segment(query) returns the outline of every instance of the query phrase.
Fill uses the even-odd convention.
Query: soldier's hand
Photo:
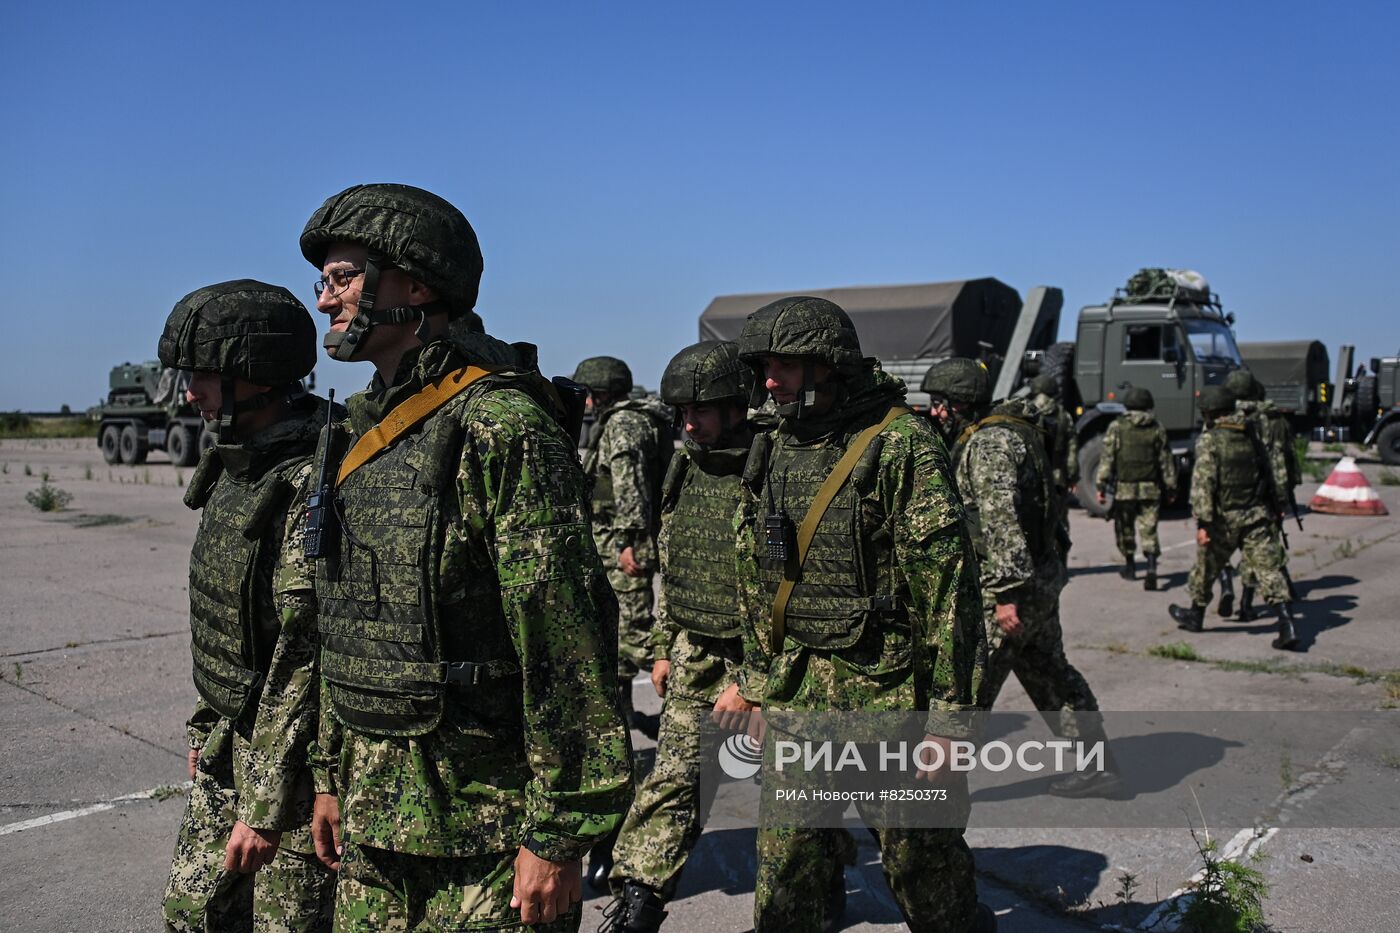
[[[664,698],[666,691],[666,687],[671,671],[671,664],[669,660],[663,659],[654,660],[651,675],[651,682],[658,696]]]
[[[1019,616],[1016,604],[1012,603],[998,603],[995,608],[995,620],[998,626],[1005,634],[1014,636],[1022,630],[1022,623]]]
[[[526,925],[552,922],[567,913],[573,904],[581,902],[581,860],[554,862],[541,858],[522,845],[515,861],[514,884],[510,907],[520,911],[521,922]]]
[[[923,741],[926,745],[918,749],[919,759],[923,766],[919,768],[914,778],[932,783],[938,783],[948,771],[952,756],[951,739],[926,733]],[[931,746],[939,746],[942,750],[941,759]],[[934,768],[936,762],[938,767]]]
[[[1199,547],[1207,547],[1210,543],[1210,537],[1206,528],[1202,527],[1197,529],[1196,536],[1196,541]]]
[[[636,578],[644,576],[645,570],[643,566],[636,560],[633,548],[629,546],[625,548],[620,552],[618,562],[621,569],[627,576]]]
[[[188,774],[191,781],[195,779],[197,771],[197,765],[201,749],[199,748],[190,748],[187,757]]]
[[[737,731],[747,728],[749,714],[758,708],[757,704],[752,704],[741,696],[737,684],[730,684],[716,701],[711,719],[722,728]]]
[[[318,792],[315,796],[311,828],[311,833],[318,859],[333,871],[338,871],[341,866],[340,858],[343,852],[341,838],[339,805],[337,795]]]
[[[224,870],[244,874],[254,873],[272,861],[278,851],[281,835],[281,831],[255,829],[240,820],[235,823],[227,846]]]

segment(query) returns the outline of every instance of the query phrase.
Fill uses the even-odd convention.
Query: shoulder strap
[[[341,485],[349,475],[391,445],[401,436],[452,400],[480,379],[492,374],[492,370],[473,365],[450,372],[437,382],[427,386],[395,407],[374,427],[358,438],[341,463],[336,481],[337,486]]]
[[[771,611],[772,633],[771,645],[774,655],[781,650],[785,635],[785,622],[787,606],[819,523],[833,500],[851,474],[862,455],[884,429],[899,416],[908,413],[909,409],[902,406],[892,406],[881,420],[856,436],[818,490],[798,530],[797,559],[778,587]]]

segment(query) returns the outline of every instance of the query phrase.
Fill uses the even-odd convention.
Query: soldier
[[[824,298],[794,297],[773,302],[748,317],[739,340],[740,357],[757,372],[756,398],[772,396],[779,418],[776,432],[758,437],[744,475],[744,502],[739,521],[739,572],[745,659],[735,686],[721,695],[715,711],[726,720],[761,706],[766,711],[930,710],[930,734],[944,711],[972,710],[983,645],[973,557],[943,447],[928,422],[904,408],[904,385],[862,357],[854,325],[842,309]],[[976,901],[972,854],[960,829],[873,828],[890,888],[911,930],[994,930],[995,918]],[[847,836],[835,829],[759,827],[755,909],[756,933],[818,930],[838,864],[854,858]],[[820,562],[801,570],[797,525],[834,479],[834,497],[810,519],[812,550]],[[849,450],[863,448],[852,466]]]
[[[632,399],[633,377],[626,363],[613,357],[591,357],[580,362],[572,380],[588,388],[596,421],[590,434],[584,468],[593,485],[592,499],[594,540],[619,604],[619,653],[618,679],[625,709],[632,714],[631,682],[640,669],[651,667],[651,636],[653,625],[653,576],[657,564],[655,539],[660,519],[658,501],[661,485],[674,450],[671,434],[673,414],[654,397]]]
[[[1069,542],[1068,497],[1076,492],[1079,480],[1078,445],[1074,419],[1058,400],[1059,387],[1054,377],[1047,373],[1041,373],[1030,382],[1032,392],[1028,403],[1038,416],[1049,437],[1047,452],[1050,460],[1056,493],[1054,502],[1064,541]],[[1068,544],[1064,556],[1068,556]]]
[[[1278,634],[1271,644],[1276,650],[1294,650],[1298,644],[1287,586],[1282,573],[1278,518],[1284,510],[1271,481],[1272,466],[1264,445],[1245,414],[1235,411],[1235,398],[1224,386],[1209,386],[1200,391],[1198,404],[1206,420],[1206,428],[1196,443],[1191,490],[1192,512],[1197,524],[1197,557],[1187,583],[1193,605],[1187,608],[1172,604],[1168,612],[1187,631],[1202,632],[1205,607],[1210,603],[1212,584],[1237,548],[1242,554],[1242,564],[1253,574],[1258,594],[1278,611]]]
[[[945,440],[951,441],[957,488],[962,497],[980,567],[980,580],[988,646],[987,666],[977,696],[977,707],[990,710],[1008,676],[1014,673],[1041,712],[1057,735],[1101,740],[1096,717],[1074,716],[1099,710],[1089,685],[1065,655],[1059,615],[1059,596],[1067,577],[1063,556],[1065,542],[1058,525],[1051,468],[1033,413],[1020,402],[1006,402],[992,410],[990,382],[985,368],[974,360],[954,358],[934,364],[923,378],[922,389],[930,395],[931,414],[939,421]],[[1078,772],[1052,783],[1050,792],[1069,797],[1110,794],[1120,783],[1111,755],[1106,754],[1104,772]]]
[[[1144,589],[1151,591],[1157,588],[1157,561],[1161,551],[1157,531],[1163,493],[1173,496],[1177,487],[1177,471],[1166,433],[1153,414],[1154,398],[1147,388],[1133,386],[1122,396],[1127,412],[1113,421],[1105,434],[1102,454],[1096,475],[1097,497],[1100,504],[1106,503],[1106,490],[1112,489],[1114,497],[1112,512],[1118,549],[1126,562],[1120,575],[1125,579],[1135,579],[1136,538],[1140,536],[1146,564]]]
[[[667,366],[661,382],[662,400],[680,410],[688,440],[672,462],[660,496],[661,526],[659,541],[661,588],[654,637],[653,685],[664,699],[655,766],[641,781],[618,840],[610,880],[615,899],[602,929],[614,933],[639,933],[658,930],[711,801],[700,799],[700,730],[742,659],[733,542],[740,478],[754,436],[746,411],[752,380],[751,370],[739,361],[735,343],[707,341],[682,349]]]
[[[377,370],[367,390],[348,398],[349,419],[325,433],[317,459],[330,463],[337,525],[315,567],[324,683],[315,832],[318,855],[341,870],[336,909],[336,930],[504,928],[578,929],[582,854],[617,825],[630,797],[630,742],[616,702],[614,601],[587,529],[587,491],[574,440],[558,424],[560,402],[551,385],[522,361],[532,348],[508,346],[470,328],[449,339],[449,321],[473,309],[483,265],[475,233],[460,211],[434,194],[410,186],[380,184],[351,187],[327,200],[308,222],[299,240],[304,257],[319,270],[317,309],[331,319],[324,346],[336,360],[368,360]]]
[[[241,279],[199,289],[176,302],[158,344],[161,364],[189,375],[186,396],[218,430],[216,445],[205,452],[186,492],[185,505],[203,510],[190,561],[190,613],[194,682],[200,698],[188,725],[191,788],[163,901],[167,931],[243,930],[322,931],[330,928],[336,876],[317,861],[309,832],[313,796],[307,748],[316,731],[315,602],[288,516],[293,497],[310,485],[311,458],[328,403],[304,391],[301,382],[316,360],[315,326],[307,309],[284,288]]]
[[[1296,504],[1293,491],[1302,480],[1293,433],[1285,415],[1271,402],[1266,399],[1264,386],[1247,370],[1241,369],[1230,373],[1223,384],[1236,398],[1236,410],[1248,418],[1267,449],[1274,482],[1280,501],[1286,499],[1296,515]],[[1240,570],[1241,596],[1236,619],[1242,622],[1254,619],[1253,600],[1257,583],[1250,567],[1242,563]],[[1280,522],[1281,569],[1292,597],[1293,585],[1287,569],[1288,553],[1282,542],[1284,537],[1282,516]],[[1227,605],[1222,615],[1230,615]],[[1224,594],[1220,603],[1226,603]]]

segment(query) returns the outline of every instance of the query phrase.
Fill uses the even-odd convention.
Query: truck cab
[[[1376,445],[1381,461],[1389,465],[1400,465],[1400,357],[1372,358],[1371,365],[1375,377],[1376,419],[1363,442],[1368,446]]]

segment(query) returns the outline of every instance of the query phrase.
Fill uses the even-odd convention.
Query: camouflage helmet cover
[[[303,255],[318,270],[322,268],[329,245],[338,242],[358,243],[383,256],[387,262],[436,291],[454,317],[470,311],[476,304],[484,262],[476,234],[464,215],[447,201],[423,189],[401,184],[355,185],[327,199],[309,219],[299,239]]]
[[[1054,396],[1058,390],[1058,384],[1055,378],[1051,375],[1047,373],[1043,373],[1036,376],[1030,383],[1030,387],[1033,392],[1050,396]]]
[[[218,373],[226,377],[239,377],[255,385],[278,387],[297,382],[313,370],[318,354],[316,326],[305,306],[286,289],[246,278],[208,286],[195,291],[178,300],[168,318],[158,344],[158,356],[163,366],[177,369]]]
[[[933,396],[960,403],[982,406],[990,404],[992,392],[989,377],[984,364],[967,358],[955,357],[940,361],[931,366],[921,382],[921,390]]]
[[[605,391],[617,394],[625,394],[631,391],[633,384],[633,378],[630,369],[625,362],[617,358],[606,356],[589,357],[579,363],[572,378],[573,381],[595,391]]]
[[[1236,399],[1233,393],[1224,386],[1218,385],[1204,387],[1200,392],[1198,399],[1198,408],[1204,413],[1221,412],[1227,412],[1233,409]]]
[[[1263,398],[1263,387],[1248,369],[1237,369],[1229,373],[1223,385],[1239,400],[1258,400]]]
[[[1154,396],[1147,388],[1139,386],[1132,386],[1123,394],[1123,405],[1130,410],[1142,411],[1151,410],[1155,404]]]
[[[737,344],[733,342],[709,340],[694,344],[678,352],[668,364],[662,376],[660,391],[663,402],[673,406],[710,402],[730,399],[747,402],[752,389],[753,371],[739,359]]]
[[[863,361],[858,335],[852,320],[842,308],[829,300],[807,296],[798,296],[778,300],[762,307],[748,317],[738,340],[738,356],[751,366],[758,365],[764,356],[775,355],[814,359],[828,364],[844,375],[852,375],[860,371]]]

